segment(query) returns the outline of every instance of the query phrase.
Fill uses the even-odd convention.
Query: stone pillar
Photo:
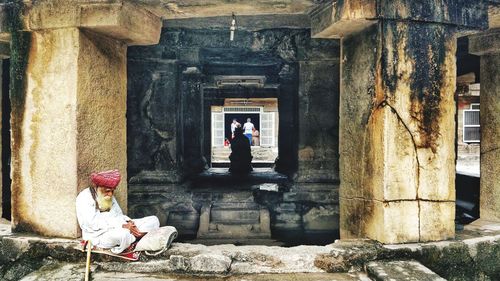
[[[279,119],[279,130],[278,141],[279,145],[278,158],[276,165],[276,170],[279,172],[290,176],[296,173],[298,164],[298,130],[296,129],[298,125],[298,120],[297,116],[298,110],[298,96],[299,66],[296,64],[285,64],[282,68],[279,74],[279,84],[278,109],[280,114]]]
[[[339,40],[311,39],[311,46],[303,47],[305,55],[299,57],[299,97],[298,140],[299,144],[298,151],[298,173],[297,182],[317,182],[338,184],[339,180],[338,155],[338,140],[339,120],[338,116],[339,100],[339,71],[340,67],[339,56]]]
[[[481,148],[480,169],[481,173],[480,182],[480,218],[485,220],[500,221],[500,124],[500,28],[496,28],[485,33],[469,37],[469,51],[473,54],[481,56],[481,64],[480,68],[481,74],[481,90],[480,94],[481,120]]]
[[[203,98],[201,88],[203,75],[197,67],[193,66],[186,66],[182,73],[180,87],[182,103],[182,113],[179,114],[183,117],[183,140],[184,170],[187,175],[193,175],[201,172],[205,168],[206,162],[203,155],[204,137],[204,129],[205,125],[203,121]]]
[[[19,19],[9,19],[18,22],[12,34],[12,76],[11,88],[12,118],[12,222],[14,231],[27,231],[49,236],[77,237],[79,233],[75,208],[75,199],[78,193],[89,185],[88,176],[92,171],[117,168],[121,171],[123,178],[116,194],[117,199],[126,213],[127,207],[126,105],[126,55],[127,45],[158,43],[161,22],[159,18],[126,2],[101,5],[80,5],[80,1],[68,1],[54,4],[58,1],[45,1],[21,8],[25,11],[18,14]]]
[[[3,80],[3,60],[10,58],[10,45],[11,37],[8,31],[7,18],[7,12],[3,6],[0,6],[0,117],[1,118],[3,111],[3,103],[4,95],[8,95],[9,93],[3,91],[4,87]],[[3,196],[3,175],[2,170],[4,169],[3,164],[4,164],[1,160],[1,153],[3,145],[2,140],[0,135],[0,219],[4,216],[3,210],[5,202]],[[0,119],[0,133],[1,135],[2,129],[2,120]]]
[[[317,36],[331,38],[342,37],[341,72],[340,126],[340,239],[366,237],[385,243],[398,243],[442,240],[454,237],[455,195],[454,182],[455,175],[454,126],[455,109],[453,95],[455,90],[456,68],[455,56],[456,46],[456,33],[459,28],[481,28],[486,14],[481,3],[459,3],[443,7],[440,0],[412,1],[407,0],[387,1],[350,0],[337,3],[333,10],[321,10],[313,16],[313,33]],[[465,14],[475,14],[469,18]]]

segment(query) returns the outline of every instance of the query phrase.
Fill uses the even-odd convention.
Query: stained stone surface
[[[323,5],[319,5],[312,10],[311,17],[311,21],[313,37],[326,38],[336,38],[348,36],[357,33],[370,27],[377,23],[377,19],[397,20],[434,23],[442,23],[452,25],[461,26],[466,29],[487,29],[488,7],[488,1],[451,1],[429,0],[416,1],[408,0],[384,0],[380,1],[364,0],[345,0],[340,2],[326,1]]]
[[[405,23],[388,20],[381,25],[375,26],[344,40],[344,54],[342,74],[342,87],[344,91],[340,103],[340,152],[341,190],[341,238],[358,237],[370,237],[384,243],[397,243],[448,239],[454,236],[455,161],[454,144],[455,135],[454,126],[455,105],[454,100],[456,63],[455,58],[456,45],[455,28],[444,25],[421,23]],[[429,204],[433,204],[439,212],[430,212]]]
[[[378,281],[388,281],[392,280],[411,281],[445,281],[446,279],[442,278],[438,275],[426,267],[419,263],[415,261],[376,261],[368,263],[366,266],[369,276]]]

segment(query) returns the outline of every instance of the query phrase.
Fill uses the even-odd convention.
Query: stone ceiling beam
[[[423,0],[419,1],[409,0],[345,0],[343,1],[334,1],[325,5],[321,5],[311,12],[311,20],[312,36],[316,38],[338,38],[347,36],[361,31],[381,20],[408,21],[436,23],[458,26],[462,29],[467,30],[471,29],[474,30],[487,28],[487,21],[485,21],[488,11],[486,8],[488,4],[486,1],[467,1],[445,0]]]
[[[261,0],[257,1],[239,0],[234,0],[230,1],[224,0],[213,0],[209,1],[203,0],[136,0],[135,2],[145,7],[157,15],[165,19],[173,19],[188,18],[205,17],[230,16],[233,12],[238,15],[251,15],[274,14],[307,14],[314,4],[314,0]]]
[[[132,1],[123,1],[113,0],[105,2],[99,1],[71,0],[53,0],[51,1],[41,1],[36,4],[26,6],[25,17],[25,26],[30,31],[35,31],[51,29],[69,28],[74,27],[87,29],[124,42],[128,45],[146,45],[157,44],[159,41],[162,23],[161,18],[143,7],[137,5]]]

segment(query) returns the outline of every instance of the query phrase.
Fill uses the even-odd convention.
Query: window
[[[479,143],[481,134],[480,129],[480,115],[479,104],[471,104],[469,110],[464,110],[463,121],[463,143]]]

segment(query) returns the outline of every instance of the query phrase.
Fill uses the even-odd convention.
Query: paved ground
[[[458,159],[457,161],[456,168],[456,172],[462,174],[479,177],[480,175],[480,161],[479,159],[473,160],[468,160]]]
[[[109,272],[100,270],[94,266],[92,269],[92,280],[97,281],[128,280],[155,281],[248,281],[367,281],[372,280],[363,273],[334,273],[330,274],[326,273],[290,274],[269,274],[251,275],[229,276],[193,276],[165,274],[152,274]],[[85,269],[83,264],[54,263],[47,265],[23,278],[22,281],[33,281],[37,280],[54,281],[80,281],[84,276]]]
[[[94,272],[94,280],[147,280],[198,281],[204,280],[237,281],[283,281],[370,280],[364,272],[368,265],[371,269],[368,276],[384,276],[392,280],[419,281],[425,280],[414,276],[415,269],[421,268],[448,280],[500,280],[500,223],[480,220],[466,226],[464,230],[457,232],[456,238],[447,241],[391,245],[383,245],[377,242],[363,239],[351,240],[342,240],[326,246],[309,246],[285,247],[219,245],[207,246],[196,244],[174,243],[168,251],[157,257],[142,256],[139,262],[127,262],[96,254],[92,256],[92,268]],[[10,233],[10,225],[0,224],[0,280],[83,280],[85,253],[78,250],[78,240],[47,238],[31,235]],[[397,277],[387,275],[403,274]],[[172,275],[180,273],[186,275]]]

